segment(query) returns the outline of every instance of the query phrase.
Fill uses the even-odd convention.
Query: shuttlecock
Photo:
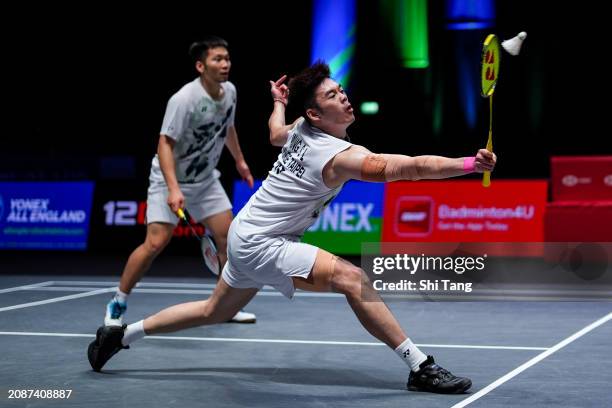
[[[518,55],[520,51],[522,45],[527,36],[527,32],[520,32],[518,35],[508,40],[503,41],[501,45],[508,53],[514,56]]]

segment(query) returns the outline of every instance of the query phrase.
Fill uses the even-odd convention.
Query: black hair
[[[317,88],[325,79],[330,77],[330,68],[323,60],[317,60],[314,64],[299,73],[289,81],[289,109],[297,113],[307,119],[306,111],[311,108],[317,108],[315,96],[315,92]]]
[[[189,54],[192,60],[195,62],[199,61],[205,58],[209,49],[220,47],[228,48],[228,43],[223,39],[217,36],[209,35],[199,41],[192,43],[189,49]]]

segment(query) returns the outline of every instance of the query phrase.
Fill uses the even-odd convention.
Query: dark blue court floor
[[[605,302],[433,302],[398,300],[388,304],[412,340],[454,373],[470,377],[474,385],[469,394],[447,396],[405,391],[408,369],[393,352],[370,336],[360,325],[342,296],[300,293],[291,301],[266,288],[246,308],[259,318],[255,325],[224,324],[193,329],[139,341],[110,360],[101,374],[91,371],[86,358],[86,348],[103,319],[104,307],[117,283],[116,276],[0,275],[0,349],[2,353],[0,375],[0,406],[156,407],[179,406],[235,407],[248,406],[281,407],[462,407],[554,406],[559,407],[612,406],[612,374],[606,369],[612,364],[612,303]],[[206,298],[211,292],[214,280],[189,277],[173,278],[153,276],[145,278],[130,298],[126,322],[133,322],[176,303]],[[71,390],[70,399],[9,398],[10,390]]]

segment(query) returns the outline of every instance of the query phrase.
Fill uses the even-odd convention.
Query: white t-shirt
[[[221,100],[214,100],[207,94],[199,77],[184,86],[169,99],[160,133],[168,136],[176,141],[173,151],[175,160],[177,181],[181,184],[193,184],[206,182],[212,177],[219,178],[219,172],[215,169],[224,146],[229,126],[233,126],[235,114],[237,95],[235,86],[229,81],[221,84],[224,92]],[[157,153],[152,161],[150,182],[166,185],[160,167]]]
[[[245,236],[262,235],[271,237],[281,235],[299,237],[314,223],[323,210],[341,190],[342,185],[332,189],[328,188],[323,181],[322,169],[336,155],[352,146],[349,142],[332,136],[310,125],[303,118],[289,132],[287,141],[264,182],[237,216],[235,229],[238,235]]]

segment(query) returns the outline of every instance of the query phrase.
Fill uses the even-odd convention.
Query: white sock
[[[122,341],[122,346],[128,346],[129,344],[146,336],[143,325],[143,320],[138,321],[138,322],[128,325],[124,332],[124,335]]]
[[[417,372],[420,368],[420,364],[424,362],[428,358],[425,354],[418,349],[410,339],[411,338],[406,338],[406,340],[398,346],[395,350],[396,354],[411,368],[411,370]]]
[[[114,297],[119,301],[123,303],[127,303],[127,296],[128,298],[129,294],[123,292],[119,289],[118,288]]]

